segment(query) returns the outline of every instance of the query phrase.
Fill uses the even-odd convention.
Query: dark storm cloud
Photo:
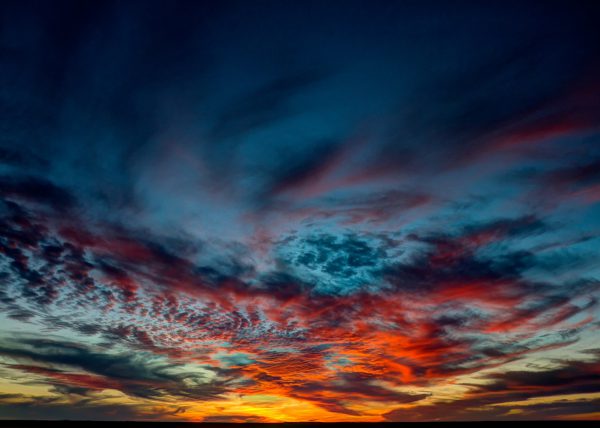
[[[57,210],[65,210],[71,208],[75,203],[75,197],[68,191],[43,178],[31,177],[22,177],[0,176],[0,192],[4,197],[20,199],[27,201],[45,204]]]
[[[463,399],[418,406],[408,409],[398,409],[385,414],[386,419],[390,421],[424,421],[510,419],[536,419],[590,412],[598,403],[598,399],[584,398],[572,401],[565,399],[544,403],[501,404],[522,401],[533,398],[586,393],[600,392],[599,363],[597,359],[589,361],[560,361],[557,368],[545,370],[500,372],[484,376],[485,384],[469,385],[472,389]],[[510,412],[512,408],[520,412]]]
[[[487,283],[489,287],[508,281],[519,281],[524,271],[534,266],[535,261],[533,255],[526,251],[517,251],[505,253],[498,257],[489,257],[475,254],[452,241],[436,243],[434,250],[416,255],[410,262],[391,265],[384,271],[386,277],[395,287],[432,292],[441,287],[470,283]]]
[[[0,399],[0,414],[6,419],[37,420],[105,420],[115,421],[132,420],[149,420],[163,418],[168,415],[156,413],[156,408],[150,413],[142,406],[119,404],[109,404],[95,401],[88,398],[81,398],[67,402],[61,400],[59,396],[39,396],[19,394],[4,394]]]
[[[491,400],[467,399],[446,403],[441,403],[437,405],[423,406],[418,406],[407,409],[399,409],[388,412],[384,416],[388,422],[421,422],[444,421],[468,421],[479,422],[483,420],[512,420],[517,421],[530,420],[535,421],[553,419],[568,419],[576,415],[593,414],[600,404],[600,400],[594,399],[570,400],[557,401],[550,403],[542,403],[507,406],[495,406],[489,405]]]
[[[384,388],[373,383],[378,377],[361,373],[345,372],[339,378],[325,383],[315,382],[307,382],[303,384],[292,388],[293,394],[315,402],[326,407],[335,408],[337,412],[353,414],[351,410],[345,409],[344,402],[349,402],[362,399],[399,404],[413,403],[427,398],[430,394],[412,394],[399,392]],[[327,397],[329,393],[339,394],[339,398]]]
[[[215,415],[213,416],[208,416],[203,419],[202,423],[228,424],[235,423],[241,423],[248,424],[259,423],[263,424],[265,423],[269,423],[269,419],[261,416],[235,415]]]
[[[143,356],[130,353],[110,354],[96,352],[83,345],[65,341],[32,337],[13,340],[5,339],[0,347],[0,353],[3,357],[20,362],[20,364],[4,363],[8,367],[43,376],[43,383],[60,386],[72,386],[90,389],[117,389],[131,396],[159,399],[176,396],[206,400],[215,399],[227,391],[226,380],[207,380],[204,374],[172,371],[183,367],[178,364],[144,358]],[[78,374],[79,370],[84,370],[86,374]],[[32,362],[39,365],[31,365],[26,362]]]
[[[310,288],[310,284],[307,284],[292,274],[285,272],[271,272],[261,278],[262,283],[268,292],[283,301],[297,297]]]
[[[36,314],[32,311],[27,309],[15,307],[11,307],[13,308],[8,309],[7,314],[9,318],[21,321],[28,321],[32,319]]]
[[[459,283],[474,282],[488,283],[490,287],[499,282],[520,280],[526,270],[536,266],[537,261],[534,253],[526,250],[504,251],[500,254],[490,254],[483,251],[487,246],[504,242],[511,239],[540,234],[551,230],[549,225],[535,216],[525,216],[520,218],[492,220],[484,223],[474,223],[466,225],[458,233],[451,235],[444,233],[432,233],[421,236],[413,234],[408,236],[409,240],[425,244],[425,248],[416,251],[410,261],[388,265],[385,272],[390,281],[399,287],[422,288],[426,290],[434,289],[438,286],[452,286]]]

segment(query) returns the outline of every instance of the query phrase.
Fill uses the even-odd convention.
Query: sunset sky
[[[0,419],[180,420],[221,422],[498,420],[515,419],[600,419],[600,34],[594,2],[298,1],[5,1],[0,2]]]

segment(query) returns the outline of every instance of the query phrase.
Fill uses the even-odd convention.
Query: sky
[[[174,420],[216,422],[600,419],[600,31],[594,2],[268,1],[5,1],[0,4],[0,419]]]

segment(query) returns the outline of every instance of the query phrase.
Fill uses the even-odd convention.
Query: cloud
[[[258,416],[254,415],[240,414],[236,415],[235,414],[231,415],[214,415],[205,417],[202,421],[202,423],[246,423],[250,424],[255,423],[272,423],[270,419],[266,417]]]
[[[5,197],[21,199],[26,201],[45,204],[57,210],[67,210],[73,207],[75,200],[74,196],[64,189],[45,179],[33,177],[28,177],[18,178],[6,176],[0,178],[0,193]]]
[[[597,335],[600,294],[596,244],[599,175],[597,26],[588,7],[512,4],[444,8],[390,3],[381,8],[350,0],[344,6],[185,2],[86,3],[64,1],[58,7],[41,4],[35,14],[17,2],[1,4],[0,81],[0,311],[7,337],[0,340],[0,355],[8,383],[46,388],[44,397],[0,393],[2,415],[63,418],[185,419],[195,417],[208,421],[272,421],[250,408],[257,396],[267,396],[271,412],[310,408],[310,419],[329,420],[405,419],[556,418],[589,414],[597,388],[597,364],[588,353],[576,353]],[[586,395],[545,402],[556,394]],[[112,390],[133,405],[117,405]],[[445,403],[449,390],[466,390]]]
[[[201,256],[203,248],[108,224],[56,228],[57,220],[12,202],[6,204],[5,236],[20,243],[16,250],[8,244],[5,254],[22,284],[13,283],[7,291],[5,305],[18,317],[34,322],[45,308],[98,311],[98,320],[107,320],[105,314],[118,317],[114,323],[93,324],[74,317],[45,317],[45,323],[53,328],[69,328],[87,336],[98,336],[112,353],[103,353],[79,344],[38,339],[13,341],[1,350],[18,362],[12,366],[60,389],[95,390],[116,389],[136,398],[162,400],[175,397],[211,400],[231,391],[257,393],[267,388],[341,414],[358,415],[349,404],[363,400],[408,403],[424,399],[428,395],[397,393],[376,383],[384,380],[392,385],[425,385],[450,376],[477,372],[546,348],[567,346],[577,340],[577,330],[572,336],[550,335],[543,341],[526,336],[510,346],[503,337],[477,336],[491,331],[509,333],[568,327],[571,318],[592,308],[594,303],[572,303],[574,299],[596,292],[598,285],[593,280],[575,282],[570,285],[541,283],[526,278],[526,272],[537,264],[534,251],[506,251],[504,245],[518,239],[543,236],[554,229],[535,215],[468,223],[451,234],[437,231],[400,235],[346,233],[342,235],[319,233],[280,240],[278,269],[259,274],[234,258],[230,264],[199,264],[191,259]],[[229,368],[210,359],[211,347],[201,354],[196,346],[218,339],[253,357],[250,363]],[[176,374],[172,371],[191,358],[201,358],[208,370],[218,374],[217,380],[208,382],[201,376]],[[122,345],[180,363],[143,362],[133,354],[117,353]],[[329,361],[337,355],[344,356],[362,371],[337,373]],[[266,352],[272,346],[290,347],[292,352],[284,354]],[[390,345],[402,350],[401,356],[384,350]],[[326,379],[315,376],[318,372],[327,373]],[[47,281],[38,283],[42,272]],[[75,216],[70,223],[81,224]]]
[[[328,379],[327,382],[307,382],[303,384],[292,388],[289,394],[311,401],[335,412],[351,414],[360,414],[346,407],[345,403],[359,402],[364,401],[377,401],[392,404],[406,404],[420,401],[428,397],[429,394],[404,393],[395,391],[379,386],[374,383],[378,377],[371,375],[362,373],[350,372],[345,372],[339,378],[333,379]]]
[[[128,353],[112,354],[97,352],[83,345],[61,340],[32,337],[17,339],[5,339],[0,347],[0,354],[5,358],[23,362],[19,364],[5,363],[6,367],[42,376],[41,382],[60,387],[76,387],[95,390],[115,389],[129,395],[142,398],[163,399],[177,397],[207,400],[215,399],[227,391],[226,382],[218,380],[209,381],[206,377],[211,373],[205,368],[195,372],[176,372],[184,366],[156,358],[148,358],[148,355]],[[39,365],[25,364],[29,361]]]
[[[158,408],[146,405],[133,405],[101,402],[103,400],[92,400],[88,398],[80,398],[68,401],[64,400],[59,396],[39,396],[20,394],[3,394],[0,398],[0,413],[4,419],[21,420],[102,420],[109,421],[138,420],[159,420],[169,419],[170,413],[162,412]]]
[[[482,377],[487,383],[474,385],[470,385],[472,389],[462,398],[450,401],[405,408],[399,408],[384,415],[388,421],[436,421],[467,420],[554,419],[567,418],[574,415],[593,417],[599,401],[594,398],[568,398],[569,394],[594,393],[600,391],[600,383],[598,377],[598,358],[590,361],[560,361],[556,368],[542,370],[495,372]],[[561,397],[544,401],[534,401],[535,398],[559,396]]]

